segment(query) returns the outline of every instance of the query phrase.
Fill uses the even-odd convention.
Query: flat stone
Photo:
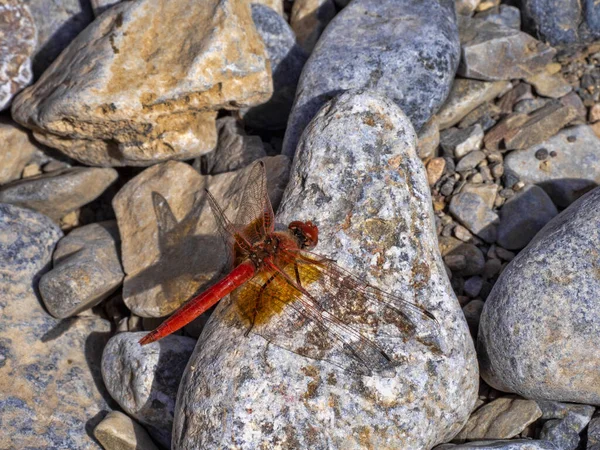
[[[460,276],[469,276],[478,275],[483,272],[485,265],[485,257],[478,247],[470,243],[465,243],[458,239],[451,237],[439,237],[439,247],[441,255],[446,259],[447,256],[462,256],[465,262],[465,267],[458,270],[453,270],[453,274]]]
[[[530,424],[536,421],[543,414],[535,401],[515,398],[509,398],[503,397],[495,400],[481,407],[472,414],[465,426],[454,439],[460,440],[497,439],[507,439],[516,436]]]
[[[486,158],[485,154],[482,151],[476,150],[468,153],[466,156],[462,157],[456,166],[456,171],[461,172],[468,171],[474,169],[481,162]]]
[[[436,116],[438,118],[440,129],[445,129],[453,126],[460,122],[466,115],[482,104],[495,98],[510,87],[511,83],[507,81],[489,82],[467,79],[456,78],[451,91],[446,101]]]
[[[114,169],[106,168],[89,168],[77,167],[12,182],[0,187],[0,202],[8,203],[32,209],[45,214],[57,222],[65,215],[96,199],[117,179],[118,175]]]
[[[575,127],[564,129],[546,141],[526,149],[512,152],[505,158],[506,170],[514,174],[525,183],[536,184],[546,191],[557,206],[566,207],[582,195],[600,183],[600,139],[588,125],[580,125]],[[535,155],[541,148],[546,149],[548,153],[555,152],[555,156],[542,161],[538,160]]]
[[[172,335],[152,344],[142,346],[137,342],[147,333],[141,332],[134,333],[126,332],[113,336],[107,343],[102,355],[102,376],[108,391],[124,411],[142,424],[160,445],[170,448],[176,395],[183,372],[197,340],[188,337]]]
[[[60,241],[53,255],[54,268],[41,278],[39,287],[42,298],[47,309],[54,317],[61,318],[70,317],[95,306],[110,295],[120,286],[124,276],[117,251],[119,243],[118,229],[115,221],[87,225],[76,229]]]
[[[577,450],[580,446],[580,434],[590,421],[595,409],[593,406],[585,405],[570,405],[573,407],[565,412],[564,416],[558,419],[547,420],[544,424],[540,432],[540,438],[554,443],[558,448],[566,450]]]
[[[509,440],[497,440],[475,441],[459,445],[449,444],[445,444],[435,447],[434,450],[561,450],[550,442],[541,440],[523,439],[513,439]]]
[[[194,448],[233,447],[240,449],[271,448],[284,441],[297,448],[325,449],[332,448],[429,448],[452,437],[464,423],[477,397],[477,370],[464,317],[449,284],[438,250],[428,187],[423,166],[415,151],[415,134],[409,120],[392,100],[372,92],[352,91],[342,95],[325,106],[310,124],[299,145],[292,176],[276,218],[278,223],[288,223],[291,219],[314,220],[320,231],[318,251],[344,267],[389,291],[400,292],[406,300],[419,302],[431,310],[444,329],[446,356],[436,356],[415,338],[393,345],[390,358],[410,357],[410,364],[395,367],[396,376],[389,378],[378,375],[362,376],[326,362],[306,358],[274,345],[252,332],[246,338],[247,327],[237,321],[228,298],[220,302],[206,327],[181,383],[175,420],[173,446],[181,450]],[[211,412],[226,410],[229,425],[224,429],[222,419]],[[306,345],[304,332],[293,334],[296,345]],[[362,417],[359,428],[347,417]],[[340,316],[352,325],[356,319]],[[370,330],[365,329],[365,335],[374,338]]]
[[[500,221],[498,228],[497,243],[504,248],[511,250],[517,250],[525,247],[542,228],[554,217],[558,214],[557,208],[544,190],[537,186],[531,184],[508,200],[502,207],[499,213]]]
[[[484,134],[481,125],[478,124],[464,129],[452,128],[444,131],[440,136],[440,143],[446,155],[453,156],[459,159],[463,157],[471,151],[480,149],[483,141]]]
[[[488,298],[482,314],[478,339],[480,363],[484,380],[494,388],[507,392],[514,392],[531,399],[564,401],[591,404],[600,404],[600,361],[596,352],[591,351],[600,336],[600,312],[596,306],[596,295],[600,286],[597,270],[597,255],[600,230],[597,225],[600,211],[600,189],[596,188],[573,204],[547,224],[536,236],[526,249],[519,253],[503,271]]]
[[[77,36],[38,82],[21,93],[13,102],[12,115],[17,122],[34,130],[36,139],[85,164],[98,166],[149,165],[169,159],[191,159],[212,150],[216,143],[215,115],[218,109],[237,109],[264,103],[272,95],[272,85],[264,46],[253,25],[248,2],[233,0],[151,0],[145,1],[124,2],[111,8]]]
[[[430,160],[427,166],[427,176],[429,185],[432,186],[440,179],[445,169],[446,165],[446,159],[438,157]]]
[[[508,114],[512,113],[516,104],[524,100],[533,100],[534,98],[532,91],[531,85],[523,82],[519,82],[513,86],[513,88],[509,90],[498,100],[497,104],[500,109],[502,113]]]
[[[393,99],[410,118],[416,130],[420,129],[442,104],[449,93],[459,59],[460,48],[452,3],[435,0],[382,2],[378,0],[354,0],[335,17],[326,28],[303,70],[298,86],[295,102],[288,123],[282,153],[289,157],[293,156],[302,133],[310,121],[324,104],[337,95],[349,89],[367,88],[375,90]]]
[[[307,59],[307,54],[296,42],[294,33],[283,17],[266,6],[258,4],[252,4],[252,19],[265,46],[267,55],[270,62],[273,82],[273,95],[267,102],[242,111],[242,115],[247,126],[252,128],[272,130],[285,129],[293,103],[297,85],[303,67]]]
[[[469,192],[454,195],[450,203],[450,213],[470,231],[485,241],[490,243],[496,241],[498,219],[498,215],[489,208],[484,200],[479,196]]]
[[[235,217],[249,167],[237,172],[229,172],[213,176],[201,176],[188,164],[177,162],[167,162],[148,168],[127,183],[113,199],[113,206],[118,223],[122,242],[122,261],[126,276],[123,287],[123,297],[126,304],[136,315],[143,317],[163,317],[173,312],[199,290],[215,282],[227,265],[228,254],[208,203],[204,189],[208,189],[231,218]],[[269,186],[274,204],[278,203],[287,180],[288,160],[283,155],[264,159],[268,173],[271,177]]]
[[[479,196],[484,201],[488,208],[493,209],[498,190],[498,186],[495,184],[474,184],[468,183],[462,188],[461,192],[467,192],[472,193]]]
[[[24,168],[29,163],[33,156],[39,148],[32,140],[28,132],[17,124],[8,118],[2,117],[0,120],[0,185],[20,178]]]
[[[159,450],[157,448],[144,428],[128,416],[118,411],[112,411],[94,428],[94,436],[102,445],[106,450]]]
[[[33,77],[31,57],[37,43],[37,30],[32,16],[26,4],[17,0],[4,0],[0,6],[0,34],[2,38],[2,46],[0,50],[0,111],[9,107],[14,96],[32,81]]]
[[[293,3],[290,19],[290,24],[294,32],[301,47],[305,50],[307,54],[311,53],[324,29],[336,14],[336,9],[333,0],[298,0]]]
[[[63,233],[48,217],[30,210],[3,203],[0,207],[0,271],[0,317],[0,408],[2,419],[2,431],[0,435],[0,449],[100,449],[99,445],[86,433],[86,428],[95,426],[97,415],[111,407],[104,401],[108,396],[99,374],[100,354],[110,332],[110,322],[94,316],[62,322],[53,318],[45,311],[35,293],[37,281],[50,264],[52,251]]]
[[[440,139],[439,124],[436,116],[433,116],[421,129],[418,136],[417,153],[421,159],[427,159],[435,156],[438,148]]]
[[[486,102],[469,113],[459,122],[458,127],[461,128],[467,128],[476,125],[481,126],[484,131],[486,131],[495,125],[500,114],[500,110],[494,103]]]
[[[479,13],[475,17],[476,19],[480,19],[501,25],[521,31],[521,14],[519,9],[514,6],[504,5],[500,5]]]
[[[560,98],[572,91],[572,86],[566,82],[560,73],[554,74],[550,74],[546,71],[542,71],[527,78],[527,82],[533,85],[537,93],[538,94],[545,97],[556,98]]]
[[[506,80],[525,78],[540,71],[551,62],[557,51],[525,33],[503,25],[479,19],[473,19],[467,23],[468,27],[462,40],[462,56],[458,71],[460,75],[469,78],[491,81]]]

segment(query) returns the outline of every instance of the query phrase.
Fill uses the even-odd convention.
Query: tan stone
[[[281,15],[284,16],[283,0],[251,0],[251,3],[260,4],[262,4],[269,7],[277,12]]]
[[[296,0],[293,5],[290,20],[290,24],[296,35],[298,43],[307,53],[311,53],[319,37],[327,25],[336,14],[335,6],[332,0]]]
[[[600,121],[600,102],[596,104],[590,108],[589,113],[589,120],[592,124],[593,123]]]
[[[38,148],[31,140],[28,132],[10,119],[6,118],[0,118],[0,185],[20,178],[24,168],[31,159]]]
[[[112,411],[94,428],[94,435],[105,449],[116,450],[158,450],[144,428],[124,413],[117,411]]]
[[[131,165],[143,166],[170,159],[190,159],[212,150],[216,143],[215,115],[218,109],[236,109],[263,103],[273,94],[269,65],[263,44],[254,27],[248,3],[240,0],[149,0],[144,2],[123,2],[104,13],[78,36],[35,84],[21,93],[13,104],[13,116],[17,121],[34,130],[37,139],[86,164],[106,166]]]
[[[434,115],[421,129],[418,136],[417,147],[417,153],[420,158],[424,160],[428,158],[434,157],[438,148],[440,140],[439,124],[436,116]]]
[[[540,72],[530,77],[526,78],[526,81],[534,86],[537,93],[542,96],[553,98],[559,98],[571,92],[572,88],[560,73],[552,74],[548,71],[554,69],[546,67],[546,70]]]
[[[432,186],[440,179],[444,171],[446,166],[446,162],[444,158],[438,157],[430,160],[427,166],[427,176],[429,185]]]

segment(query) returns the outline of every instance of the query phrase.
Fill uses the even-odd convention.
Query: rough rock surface
[[[9,107],[14,96],[32,81],[33,77],[31,62],[31,57],[37,41],[37,30],[29,9],[23,2],[16,0],[5,0],[0,5],[0,36],[2,36],[2,45],[0,49],[0,111]]]
[[[330,23],[318,42],[301,75],[294,105],[288,123],[282,153],[287,156],[293,156],[303,131],[310,121],[327,101],[345,90],[357,88],[368,88],[378,91],[394,100],[413,122],[417,131],[440,106],[448,95],[459,59],[460,47],[455,19],[453,2],[441,2],[437,0],[382,2],[378,0],[355,0],[340,12]]]
[[[142,332],[134,333],[125,332],[113,336],[107,344],[102,355],[102,377],[110,394],[126,412],[144,425],[152,437],[163,446],[170,448],[176,394],[182,374],[196,343],[194,339],[182,336],[171,335],[153,344],[142,346],[137,342],[146,334]]]
[[[128,307],[137,315],[143,317],[161,317],[169,314],[190,298],[195,292],[213,283],[226,267],[228,252],[219,233],[203,190],[208,188],[230,218],[235,216],[248,171],[230,172],[212,176],[200,176],[190,165],[179,162],[167,162],[149,168],[128,182],[113,199],[113,206],[119,226],[122,244],[122,261],[126,275],[123,288],[123,298]],[[271,177],[270,191],[275,204],[281,197],[281,187],[286,184],[288,159],[282,156],[264,159]]]
[[[34,288],[40,275],[49,267],[53,248],[63,234],[49,218],[33,211],[2,203],[0,208],[0,285],[0,405],[2,428],[0,435],[0,448],[12,449],[39,448],[100,449],[86,431],[87,427],[94,428],[96,415],[108,408],[105,400],[108,396],[103,386],[99,371],[99,356],[110,331],[110,322],[96,317],[80,318],[62,322],[49,316],[36,296]]]
[[[111,411],[94,430],[94,435],[106,450],[158,450],[146,431],[143,427],[126,415],[118,411]]]
[[[105,11],[111,7],[121,2],[123,0],[91,0],[91,5],[93,9],[94,15],[97,17]]]
[[[301,141],[292,176],[276,221],[284,224],[292,220],[314,220],[320,229],[318,252],[334,259],[343,266],[392,292],[402,292],[405,299],[425,305],[439,319],[445,355],[435,354],[416,336],[390,349],[392,360],[408,362],[394,368],[396,376],[360,376],[328,363],[306,358],[266,342],[262,337],[252,333],[245,337],[246,327],[240,324],[230,300],[222,301],[214,313],[189,364],[179,391],[173,445],[179,449],[235,447],[240,449],[278,446],[296,448],[326,449],[399,448],[406,449],[429,448],[452,437],[461,428],[475,401],[478,381],[471,340],[464,317],[452,292],[436,245],[429,191],[422,164],[415,152],[415,135],[409,120],[391,100],[372,92],[350,91],[327,104],[309,125]],[[302,334],[295,336],[299,344],[311,345]]]
[[[310,55],[324,29],[336,14],[336,9],[333,0],[298,0],[293,3],[290,19],[290,24],[294,32],[301,47]]]
[[[568,450],[577,450],[580,446],[581,437],[580,434],[589,423],[595,410],[594,406],[562,403],[551,401],[542,401],[538,403],[542,410],[542,419],[546,420],[540,432],[540,438],[554,443],[557,448]],[[590,448],[589,431],[588,433],[588,444],[587,449],[594,450]]]
[[[250,127],[260,129],[284,129],[293,103],[297,85],[303,67],[307,59],[307,55],[297,43],[294,33],[283,17],[266,6],[258,4],[252,4],[252,19],[265,46],[267,55],[270,62],[273,81],[273,96],[265,103],[242,111],[245,124]]]
[[[20,178],[24,168],[32,158],[38,148],[32,141],[27,131],[11,120],[7,118],[0,118],[0,185]]]
[[[8,203],[32,209],[47,215],[57,222],[66,214],[77,209],[99,197],[117,178],[118,174],[114,169],[106,168],[91,168],[75,167],[16,181],[5,185],[0,188],[0,202]]]
[[[149,0],[123,3],[112,8],[95,21],[71,43],[35,85],[22,92],[13,103],[12,113],[16,121],[34,130],[36,139],[86,164],[105,166],[133,165],[142,166],[170,159],[190,159],[212,150],[216,144],[215,111],[219,109],[236,109],[265,102],[273,92],[264,47],[252,23],[249,3],[237,0]]]
[[[483,198],[476,194],[469,192],[464,192],[454,196],[451,201],[449,210],[452,215],[470,231],[478,236],[487,242],[495,242],[497,235],[498,215],[490,209]]]
[[[41,278],[39,286],[40,293],[48,311],[55,317],[64,318],[75,315],[96,305],[106,298],[119,287],[123,278],[123,271],[119,260],[118,249],[118,229],[114,221],[95,223],[75,229],[60,241],[53,255],[54,268]]]
[[[548,441],[541,440],[521,439],[515,439],[513,440],[491,440],[471,442],[459,445],[449,444],[445,444],[435,447],[435,450],[561,450],[552,443]]]
[[[557,205],[561,207],[566,207],[582,195],[600,183],[600,139],[587,124],[565,129],[546,141],[532,147],[510,153],[505,159],[506,170],[512,172],[523,182],[536,184],[543,188]],[[549,156],[543,160],[537,159],[536,154],[540,149],[544,149],[548,152]]]
[[[546,225],[526,248],[503,271],[486,302],[481,318],[478,340],[478,353],[483,377],[488,384],[502,391],[514,392],[531,399],[547,399],[592,404],[600,404],[600,355],[593,350],[600,337],[600,311],[597,307],[597,294],[600,289],[599,267],[600,241],[600,189],[595,188]]]
[[[269,7],[278,13],[279,13],[282,17],[284,13],[283,0],[251,0],[252,5],[253,4],[261,4]]]

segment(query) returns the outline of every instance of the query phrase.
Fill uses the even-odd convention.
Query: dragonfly
[[[435,316],[425,308],[374,286],[341,267],[333,260],[312,252],[319,239],[318,227],[311,221],[292,221],[286,228],[276,227],[273,209],[267,191],[267,181],[264,163],[258,162],[251,168],[235,220],[230,221],[213,196],[206,190],[207,198],[220,232],[230,250],[234,268],[219,281],[184,304],[160,325],[138,341],[142,345],[152,343],[178,330],[209,309],[230,293],[243,325],[247,327],[245,336],[251,332],[260,335],[270,343],[305,357],[331,363],[349,372],[369,376],[393,371],[402,361],[391,356],[399,344],[415,339],[423,345],[425,350],[438,354],[443,353],[440,337],[440,326]]]

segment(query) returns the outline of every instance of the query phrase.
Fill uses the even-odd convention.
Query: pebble
[[[0,185],[20,178],[25,167],[30,161],[38,148],[31,140],[27,131],[8,118],[2,117],[0,121]]]
[[[455,0],[456,10],[458,14],[469,16],[473,14],[481,0]]]
[[[62,322],[48,315],[35,293],[37,278],[42,275],[51,262],[52,251],[63,233],[48,217],[30,210],[7,204],[0,204],[0,271],[2,275],[0,282],[0,376],[0,408],[2,419],[2,432],[0,436],[0,448],[7,449],[72,449],[97,449],[97,445],[85,430],[95,423],[95,417],[111,407],[104,400],[108,397],[99,375],[99,356],[112,328],[108,321],[93,316]]]
[[[7,109],[10,105],[14,96],[32,81],[33,77],[31,58],[37,42],[37,29],[28,6],[23,2],[16,0],[4,0],[0,6],[0,34],[2,38],[2,45],[0,49],[0,111]]]
[[[600,337],[600,312],[595,304],[600,285],[597,271],[597,244],[600,238],[600,230],[597,225],[600,211],[600,189],[596,188],[581,198],[546,225],[529,245],[504,269],[487,301],[482,314],[478,340],[480,366],[484,380],[492,386],[506,392],[513,392],[531,399],[548,400],[594,404],[600,403],[600,373],[596,370],[600,363],[597,352],[592,351]]]
[[[495,242],[497,233],[496,230],[498,222],[498,215],[490,209],[484,200],[474,193],[466,192],[453,196],[450,205],[449,212],[471,232],[487,242]]]
[[[506,169],[512,172],[525,183],[536,184],[543,188],[558,207],[566,207],[586,192],[600,183],[600,139],[588,125],[580,125],[575,127],[564,129],[549,139],[535,146],[508,154],[505,160]],[[540,162],[535,155],[542,148],[550,153],[555,152],[555,156]]]
[[[478,296],[483,286],[483,280],[480,276],[476,276],[466,279],[463,288],[465,294],[472,298],[474,298]]]
[[[566,82],[560,73],[554,74],[550,74],[546,71],[542,71],[527,78],[527,82],[533,85],[538,95],[553,98],[560,98],[572,91],[572,86]]]
[[[504,247],[496,247],[495,250],[496,255],[501,259],[505,261],[511,261],[516,257],[515,253],[503,248]]]
[[[441,254],[446,262],[453,258],[459,261],[461,260],[465,262],[465,267],[457,267],[452,271],[458,276],[467,277],[481,274],[485,266],[485,259],[483,254],[478,247],[470,243],[466,243],[451,237],[439,237],[439,246]]]
[[[550,442],[541,440],[523,439],[512,439],[510,440],[496,440],[474,441],[459,445],[449,444],[445,444],[435,447],[434,450],[561,450]]]
[[[423,165],[416,153],[416,135],[407,116],[388,98],[372,92],[359,90],[345,93],[326,105],[311,122],[299,145],[290,182],[278,213],[277,222],[284,223],[301,218],[314,220],[319,225],[320,239],[317,251],[372,282],[403,294],[408,300],[417,298],[435,313],[443,329],[448,350],[443,357],[435,356],[414,338],[391,349],[393,359],[410,354],[410,365],[397,366],[395,377],[363,376],[343,371],[332,364],[305,358],[276,346],[268,346],[264,338],[252,333],[244,337],[247,327],[226,318],[232,312],[229,301],[221,302],[207,325],[182,381],[174,429],[173,446],[181,450],[215,446],[245,449],[275,446],[292,438],[296,448],[423,448],[450,439],[464,423],[477,397],[477,370],[466,323],[448,283],[446,273],[436,248],[437,241],[430,210],[430,196]],[[232,426],[224,428],[222,420],[211,412],[225,410]],[[306,344],[304,332],[292,337],[298,346]],[[360,431],[355,429],[356,422],[346,420],[348,416],[362,417]],[[374,256],[381,262],[373,266]],[[231,392],[238,400],[232,404]],[[357,4],[354,0],[345,10]]]
[[[159,450],[143,427],[126,415],[118,411],[110,411],[107,415],[94,429],[94,436],[102,445],[107,450]]]
[[[464,242],[470,242],[473,240],[473,236],[466,228],[461,225],[456,225],[454,228],[454,234],[456,238]]]
[[[293,4],[290,16],[290,24],[295,33],[299,44],[307,54],[311,53],[324,29],[328,24],[336,15],[336,9],[333,0],[296,0]]]
[[[472,414],[464,427],[454,439],[461,440],[496,439],[506,439],[511,438],[517,435],[529,425],[536,421],[543,413],[535,401],[515,398],[501,397],[481,407]]]
[[[115,221],[87,225],[76,229],[60,241],[53,255],[54,268],[41,278],[39,288],[42,298],[47,309],[54,317],[61,318],[70,317],[95,306],[112,294],[121,284],[123,277],[123,272],[117,251],[119,240],[118,229]]]
[[[477,335],[479,324],[479,320],[484,303],[481,299],[475,299],[467,303],[463,308],[463,312],[469,328],[471,335],[475,338]],[[470,280],[465,280],[465,289],[468,282]],[[476,278],[480,277],[474,277],[470,279]],[[469,294],[465,290],[465,293]]]
[[[268,7],[260,4],[252,4],[252,18],[258,32],[265,46],[267,55],[270,62],[273,82],[273,95],[267,102],[241,111],[246,126],[257,129],[266,130],[274,130],[285,129],[293,103],[297,85],[303,67],[307,59],[307,54],[297,43],[294,33],[283,17]]]
[[[482,151],[477,150],[469,152],[466,156],[461,158],[456,166],[456,172],[463,172],[471,170],[475,168],[480,163],[485,159],[485,155]]]
[[[494,207],[498,186],[494,184],[480,184],[478,185],[467,183],[460,192],[468,192],[473,193],[477,195],[482,199],[491,210]]]
[[[12,115],[17,122],[33,130],[37,140],[66,154],[84,164],[98,166],[145,166],[169,159],[189,159],[211,151],[216,145],[215,119],[217,109],[237,109],[265,103],[273,93],[268,59],[262,42],[252,23],[249,3],[230,0],[151,0],[142,2],[126,1],[108,10],[77,36],[34,86],[25,89],[13,102]]]
[[[486,260],[482,276],[486,280],[494,277],[500,273],[502,269],[502,262],[498,259],[490,259]]]
[[[539,187],[531,184],[514,196],[503,205],[499,213],[500,221],[498,226],[497,243],[505,249],[516,250],[524,248],[545,225],[548,222],[558,214],[557,208],[544,190]]]
[[[446,101],[436,115],[441,130],[451,127],[457,124],[468,114],[479,106],[496,98],[499,94],[508,89],[511,85],[509,81],[488,82],[469,79],[455,78],[452,89]]]
[[[520,11],[516,6],[500,5],[479,13],[475,17],[476,19],[480,19],[498,24],[517,30],[521,31],[521,16]]]
[[[429,185],[432,186],[439,180],[444,172],[446,166],[446,162],[444,158],[438,157],[430,160],[427,165],[427,176]]]
[[[335,96],[349,89],[369,88],[389,97],[409,116],[416,130],[420,129],[439,108],[448,95],[459,59],[460,48],[452,4],[435,0],[382,2],[378,0],[354,0],[330,22],[302,72],[293,109],[288,122],[282,153],[291,158],[294,154],[302,133],[310,121],[324,104]]]
[[[462,129],[452,128],[445,130],[440,137],[440,143],[445,153],[449,156],[453,156],[459,159],[463,157],[472,151],[480,149],[483,141],[484,134],[481,125],[477,124],[470,127]]]
[[[417,145],[417,153],[420,158],[424,160],[435,156],[440,142],[439,124],[436,116],[433,116],[421,129],[418,136]]]
[[[102,377],[110,395],[124,411],[145,426],[150,435],[162,446],[170,448],[176,396],[182,375],[196,342],[193,338],[171,335],[154,343],[142,346],[137,342],[147,333],[141,332],[134,333],[126,332],[113,336],[107,343],[102,355]]]

